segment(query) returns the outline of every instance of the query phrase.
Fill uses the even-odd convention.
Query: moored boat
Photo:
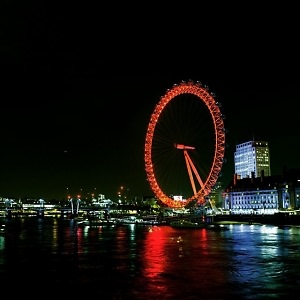
[[[79,226],[106,226],[117,225],[117,221],[113,219],[105,220],[107,219],[96,219],[88,220],[90,219],[86,219],[84,220],[78,221],[77,224]]]

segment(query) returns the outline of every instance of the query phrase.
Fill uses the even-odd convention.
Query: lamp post
[[[121,200],[121,192],[119,190],[118,195],[118,202],[120,205],[122,201]]]
[[[122,203],[122,195],[121,190],[122,192],[122,186],[121,186],[117,193],[117,199],[118,205],[121,205]]]

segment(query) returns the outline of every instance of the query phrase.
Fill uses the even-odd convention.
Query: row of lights
[[[120,186],[120,189],[117,194],[118,194],[119,203],[121,201],[122,197],[126,200],[127,197],[125,193],[124,195],[124,186]],[[72,198],[70,194],[69,193],[69,188],[66,188],[67,192],[67,198],[70,199]],[[80,189],[80,194],[77,195],[77,198],[81,198],[82,194],[82,189]],[[96,188],[94,188],[94,193],[91,194],[92,197],[96,196]],[[126,190],[129,191],[129,189]],[[90,194],[88,193],[87,193],[88,195]]]

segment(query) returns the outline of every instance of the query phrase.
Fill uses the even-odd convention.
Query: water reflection
[[[282,299],[300,292],[299,286],[300,280],[300,227],[282,228],[265,225],[231,225],[230,230],[217,232],[204,229],[177,229],[167,226],[140,226],[142,225],[78,227],[75,220],[47,219],[41,220],[33,218],[27,219],[14,220],[6,224],[8,231],[0,236],[0,280],[5,285],[12,281],[27,287],[43,285],[51,286],[46,292],[55,295],[59,289],[60,295],[77,296],[79,292],[84,292],[86,296],[98,296],[102,299],[227,299],[232,296],[241,299]],[[22,293],[22,289],[14,291]]]

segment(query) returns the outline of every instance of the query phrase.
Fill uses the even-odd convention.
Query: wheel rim
[[[182,208],[192,201],[195,201],[199,204],[203,204],[206,198],[217,181],[223,164],[225,148],[225,132],[223,118],[219,105],[215,100],[213,94],[209,92],[207,87],[203,87],[199,82],[195,83],[191,81],[177,84],[167,91],[165,95],[161,97],[152,114],[148,125],[145,142],[145,147],[144,158],[146,175],[151,189],[157,198],[159,200],[169,207],[178,208]],[[190,95],[206,106],[212,127],[213,137],[213,149],[211,166],[207,176],[202,180],[199,175],[199,182],[200,186],[196,188],[194,186],[194,191],[192,195],[188,195],[183,201],[179,201],[170,195],[170,191],[165,191],[157,175],[158,164],[154,160],[154,149],[156,145],[155,141],[158,129],[162,120],[164,112],[168,110],[168,106],[182,95]],[[192,148],[186,149],[180,144],[176,144],[179,141],[172,141],[178,146],[177,150],[183,150],[186,155],[187,168],[188,166],[188,151]],[[192,161],[191,165],[190,176],[193,169]],[[197,171],[195,167],[194,177]],[[192,181],[191,175],[189,180]]]

